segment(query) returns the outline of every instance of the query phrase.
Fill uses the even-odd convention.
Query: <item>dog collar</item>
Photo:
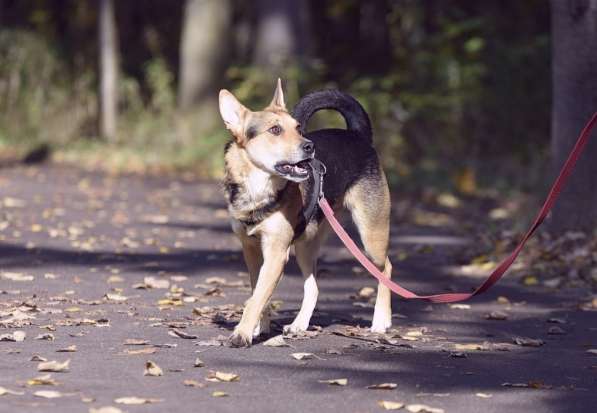
[[[320,161],[314,158],[309,163],[311,170],[311,174],[314,181],[309,196],[309,201],[306,208],[303,209],[303,214],[305,225],[309,223],[315,212],[318,202],[323,196],[323,178],[327,171],[326,166]]]

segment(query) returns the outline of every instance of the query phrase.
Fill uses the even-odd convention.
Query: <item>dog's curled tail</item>
[[[370,120],[366,112],[357,100],[351,96],[338,90],[330,90],[315,91],[306,95],[295,105],[292,115],[300,124],[301,133],[305,133],[307,123],[313,114],[320,110],[329,109],[338,111],[345,120],[348,130],[354,131],[371,141],[372,139],[372,132]]]

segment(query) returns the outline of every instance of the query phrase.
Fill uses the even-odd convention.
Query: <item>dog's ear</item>
[[[271,102],[268,107],[268,109],[275,109],[287,111],[284,100],[284,95],[283,93],[281,80],[282,79],[278,78],[276,87],[273,98]]]
[[[237,140],[241,140],[244,139],[243,126],[243,120],[248,111],[248,109],[239,102],[234,95],[225,89],[224,89],[219,92],[219,108],[221,116],[228,130],[230,130]]]

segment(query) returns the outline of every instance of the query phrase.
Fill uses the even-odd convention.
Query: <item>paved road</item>
[[[354,298],[362,287],[374,285],[335,241],[324,250],[320,286],[320,301],[313,322],[320,327],[306,337],[285,340],[292,347],[267,347],[258,342],[251,349],[234,349],[219,345],[218,337],[229,335],[249,288],[238,244],[228,228],[222,196],[216,183],[159,178],[116,177],[55,166],[37,168],[12,166],[0,170],[0,337],[10,340],[18,330],[27,333],[22,341],[0,341],[0,387],[20,394],[0,394],[0,412],[86,412],[105,405],[131,412],[241,412],[297,412],[312,411],[379,412],[379,400],[405,403],[403,410],[418,403],[449,412],[590,412],[597,406],[597,358],[587,350],[597,348],[596,312],[590,309],[591,292],[581,289],[550,290],[541,286],[525,287],[511,277],[467,306],[431,305],[394,299],[395,328],[385,339],[369,335],[358,326],[367,326],[373,311],[368,298]],[[405,285],[421,292],[437,292],[452,288],[465,290],[479,282],[478,275],[449,271],[471,246],[465,232],[453,229],[418,225],[396,218],[392,241],[392,257]],[[275,295],[277,327],[289,322],[300,305],[302,286],[296,266],[292,261]],[[49,373],[58,385],[33,385],[31,379],[47,374],[38,371],[39,360],[70,361],[68,371]],[[129,396],[158,400],[144,405],[117,404],[114,400]],[[144,376],[145,363],[150,360],[161,368],[163,376]],[[515,345],[514,337],[542,340],[539,347]],[[238,374],[240,378],[230,383],[213,378],[217,372]],[[383,390],[366,388],[378,383],[396,383],[395,389]],[[36,391],[59,391],[60,398],[46,398],[35,395]],[[330,379],[348,379],[344,387],[319,382]],[[292,358],[292,353],[312,353],[305,361]],[[194,368],[195,358],[200,358],[205,366]],[[77,351],[56,352],[74,345]]]

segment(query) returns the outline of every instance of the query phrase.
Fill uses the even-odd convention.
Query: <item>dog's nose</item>
[[[314,144],[313,142],[309,140],[305,140],[305,141],[306,142],[302,143],[301,148],[306,154],[311,154],[314,152],[315,148]]]

